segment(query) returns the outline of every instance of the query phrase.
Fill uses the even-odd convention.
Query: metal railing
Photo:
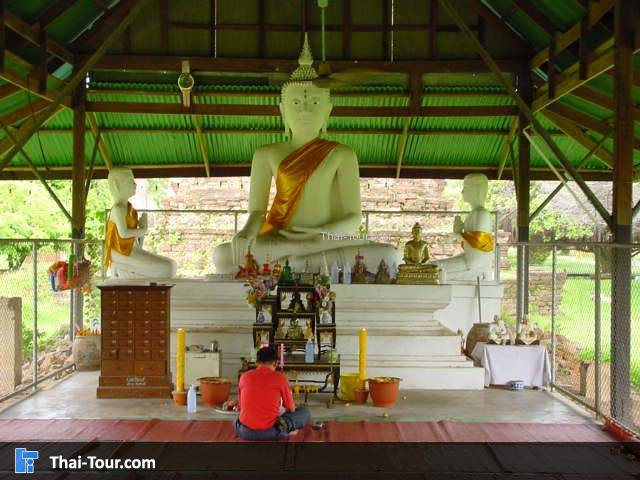
[[[102,241],[55,239],[0,239],[0,291],[0,316],[2,320],[0,327],[0,402],[22,393],[36,390],[42,382],[74,368],[71,350],[75,327],[83,325],[83,318],[99,318],[99,313],[96,309],[97,292],[93,291],[85,295],[73,290],[54,292],[51,287],[48,268],[55,261],[68,259],[69,255],[81,252],[92,263],[93,279],[105,278],[101,260],[104,249]],[[80,305],[81,310],[74,313],[74,303]]]
[[[529,259],[529,273],[526,288],[528,298],[523,310],[543,332],[543,341],[550,350],[553,388],[583,405],[599,416],[611,418],[634,432],[640,432],[640,245],[621,245],[598,243],[535,243],[529,242],[516,245],[525,251]],[[515,323],[513,306],[506,297],[503,303],[503,315]],[[511,248],[510,260],[515,263],[515,254]]]

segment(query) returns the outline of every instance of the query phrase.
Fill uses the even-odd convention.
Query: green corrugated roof
[[[460,167],[496,166],[514,117],[421,117],[411,119],[403,164]],[[194,130],[192,119],[186,115],[95,113],[113,162],[120,165],[202,164],[197,138],[194,133],[177,133],[170,130]],[[255,130],[255,133],[204,133],[206,148],[213,164],[248,164],[255,149],[262,145],[283,140],[282,123],[278,116],[202,116],[201,121],[203,130]],[[395,165],[400,136],[405,120],[397,117],[334,117],[329,120],[329,137],[353,147],[363,165]],[[423,106],[514,106],[491,73],[423,74]],[[165,72],[141,77],[131,72],[119,72],[117,78],[150,80],[121,82],[99,73],[92,78],[88,100],[95,102],[141,102],[181,104],[180,92],[173,81],[173,76]],[[267,78],[198,77],[192,102],[204,104],[276,105],[279,101],[279,84],[269,82],[283,75],[280,71],[276,76]],[[71,137],[72,115],[67,108],[46,123],[44,130],[69,130],[65,133],[43,133],[29,141],[25,149],[38,165],[67,166],[71,164]],[[334,106],[408,106],[410,101],[406,77],[382,86],[355,86],[339,90],[352,95],[333,97]],[[61,43],[68,43],[102,14],[94,1],[77,1],[47,28],[48,35]],[[512,0],[481,0],[501,16],[507,13],[509,24],[537,50],[547,47],[551,36],[521,10],[511,10]],[[585,9],[577,0],[530,0],[561,32],[580,21]],[[256,57],[254,32],[222,31],[218,32],[218,55]],[[209,55],[208,33],[173,28],[169,54]],[[218,20],[222,22],[257,22],[251,0],[218,0]],[[427,54],[427,34],[423,32],[402,32],[395,36],[398,57],[403,58],[412,53],[424,58]],[[383,42],[372,33],[354,32],[351,39],[351,58],[378,58]],[[297,52],[298,32],[267,33],[271,56],[292,58]],[[8,0],[8,9],[30,23],[51,4],[51,0]],[[397,22],[429,22],[429,11],[419,2],[398,1]],[[201,1],[198,9],[170,3],[172,21],[198,22],[208,15],[209,1]],[[298,4],[298,0],[287,0],[286,4],[267,2],[267,22],[297,25],[298,17],[285,13]],[[561,103],[600,120],[610,120],[611,112],[574,95],[566,95]],[[465,42],[451,42],[452,32],[439,32],[438,55],[470,59]],[[571,161],[577,163],[586,153],[586,149],[567,137],[555,135],[557,143]],[[372,24],[372,18],[383,14],[381,4],[352,11],[352,25]],[[28,96],[21,93],[0,100],[0,116],[25,106]],[[612,77],[603,75],[587,83],[588,87],[609,96],[613,93]],[[342,40],[340,32],[328,32],[327,53],[329,58],[341,57]],[[136,35],[156,35],[153,24],[158,18],[158,11],[148,8],[145,20]],[[590,31],[588,40],[593,46],[609,34],[599,26]],[[38,62],[38,49],[27,44],[19,53],[34,63]],[[337,2],[330,2],[330,23],[340,23],[342,14]],[[563,52],[557,59],[558,66],[566,66],[576,61],[570,52]],[[331,130],[377,130],[375,135],[335,133]],[[308,22],[319,22],[313,2],[308,1]],[[532,151],[532,167],[545,167],[538,153]],[[86,146],[87,159],[93,150],[93,135],[88,132]],[[554,135],[560,131],[539,114],[538,118]],[[310,36],[318,57],[320,41],[316,31]],[[63,78],[70,73],[70,65],[63,65],[56,75]],[[600,161],[591,159],[586,168],[603,168]],[[470,134],[446,135],[443,131],[466,131]],[[157,45],[148,45],[149,54],[159,53]],[[112,51],[122,52],[122,44],[116,44]],[[129,132],[112,132],[113,128],[133,130]],[[468,22],[477,17],[465,11]],[[24,68],[11,64],[13,68],[24,74]],[[635,89],[636,101],[640,101],[640,89]],[[610,139],[603,147],[611,151]],[[414,129],[428,134],[411,134]],[[640,66],[640,56],[636,56],[636,66]],[[636,135],[640,136],[640,126],[636,125]],[[233,35],[238,41],[230,46]],[[13,164],[22,165],[18,157]]]

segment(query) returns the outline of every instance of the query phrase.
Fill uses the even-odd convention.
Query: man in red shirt
[[[276,371],[276,353],[274,349],[269,347],[263,347],[257,353],[256,368],[243,374],[240,379],[238,389],[238,402],[240,409],[240,414],[234,423],[234,428],[238,437],[249,440],[269,440],[287,437],[306,425],[310,419],[310,413],[306,407],[295,408],[290,387],[286,375]],[[285,411],[281,416],[281,405]]]

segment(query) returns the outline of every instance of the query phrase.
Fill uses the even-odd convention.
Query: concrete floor
[[[309,407],[315,420],[340,420],[345,421],[368,420],[417,421],[508,422],[563,423],[593,423],[593,417],[556,394],[540,390],[527,390],[518,392],[497,388],[492,388],[479,391],[440,391],[412,390],[401,392],[401,399],[394,408],[375,408],[369,402],[368,406],[335,404],[330,410],[326,405],[328,395],[320,394],[310,397]],[[187,418],[208,419],[229,419],[233,416],[216,413],[212,408],[199,405],[197,415],[188,417],[185,408],[175,406],[170,399],[96,399],[98,372],[79,372],[54,385],[49,386],[0,412],[0,419],[183,419]]]

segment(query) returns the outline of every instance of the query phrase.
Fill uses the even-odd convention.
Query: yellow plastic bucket
[[[339,390],[340,399],[347,401],[354,401],[354,391],[357,389],[362,387],[362,383],[359,379],[359,375],[356,371],[356,373],[341,373],[340,377]]]

